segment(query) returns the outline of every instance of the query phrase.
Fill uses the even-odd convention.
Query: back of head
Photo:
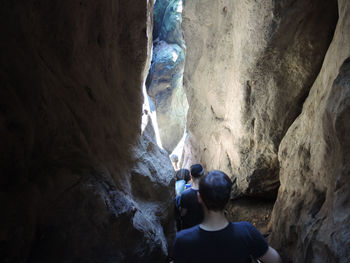
[[[171,162],[177,163],[178,161],[178,156],[176,154],[172,154],[170,157]]]
[[[186,169],[184,170],[188,171],[184,174],[184,179],[186,182],[186,183],[190,181],[191,180],[190,171]]]
[[[180,170],[176,171],[175,177],[176,175],[176,181],[181,180],[185,180],[187,182],[186,178],[188,178],[190,174],[189,170],[187,169],[181,168],[183,169],[178,169]]]
[[[190,169],[191,176],[195,178],[199,178],[204,175],[204,167],[203,169],[202,165],[198,164],[195,164],[191,166]]]
[[[220,211],[224,209],[226,204],[229,200],[232,186],[232,183],[230,179],[224,172],[216,170],[212,170],[206,175],[202,177],[199,183],[199,191],[201,198],[208,210],[216,211]]]

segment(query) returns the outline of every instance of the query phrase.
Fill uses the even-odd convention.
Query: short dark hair
[[[191,175],[195,178],[198,178],[202,176],[203,174],[204,176],[204,169],[201,164],[195,164],[190,167],[190,171]]]
[[[201,198],[208,210],[216,211],[220,211],[224,209],[229,200],[232,186],[232,182],[230,178],[223,172],[218,170],[212,170],[206,175],[202,177],[199,183],[199,191]]]
[[[190,177],[190,171],[187,169],[181,168],[183,169],[178,169],[180,170],[176,171],[175,177],[176,175],[176,181],[181,180],[185,180],[187,183],[186,178]]]
[[[190,171],[186,169],[184,169],[188,172],[184,174],[184,179],[186,182],[186,183],[190,181],[191,180]]]

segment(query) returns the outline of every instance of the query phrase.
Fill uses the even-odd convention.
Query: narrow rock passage
[[[285,262],[350,263],[350,187],[349,153],[350,113],[350,2],[346,0],[248,0],[244,1],[218,0],[164,1],[164,6],[159,7],[171,30],[152,32],[154,1],[104,0],[63,0],[59,1],[30,0],[26,1],[2,1],[0,5],[0,203],[2,210],[0,221],[0,260],[5,263],[134,262],[166,262],[175,231],[173,218],[174,174],[169,155],[187,127],[183,166],[198,162],[207,170],[218,169],[228,173],[237,184],[227,213],[230,220],[250,220],[268,236],[270,244],[280,252]],[[163,150],[158,147],[151,121],[145,115],[144,131],[140,131],[143,99],[142,87],[147,84],[149,93],[157,106],[164,110],[163,126],[177,133],[170,133]],[[153,40],[160,52],[154,59],[153,68],[170,66],[169,70],[147,77],[151,65]],[[181,10],[183,39],[179,24]],[[269,196],[268,202],[261,198]]]

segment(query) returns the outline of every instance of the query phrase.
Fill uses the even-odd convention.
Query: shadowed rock
[[[166,236],[170,237],[174,229],[171,219],[173,191],[172,167],[166,153],[157,148],[150,134],[150,126],[141,137],[142,85],[150,63],[151,39],[151,14],[153,2],[111,1],[76,0],[48,1],[8,1],[1,4],[0,12],[1,26],[0,83],[0,176],[0,202],[3,212],[0,221],[0,255],[2,262],[159,262],[165,260],[167,253]]]

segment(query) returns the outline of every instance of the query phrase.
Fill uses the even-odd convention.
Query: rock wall
[[[303,107],[302,113],[289,129],[279,148],[280,172],[281,187],[280,187],[277,201],[274,207],[271,224],[272,230],[271,240],[273,245],[279,248],[286,258],[286,262],[350,262],[350,187],[350,140],[349,136],[350,130],[350,7],[349,1],[339,0],[339,20],[335,32],[334,38],[328,50],[321,70]]]
[[[349,135],[350,105],[350,2],[345,0],[331,1],[210,1],[185,1],[183,21],[187,52],[184,81],[189,102],[188,126],[190,133],[190,152],[209,169],[220,169],[237,176],[239,191],[245,195],[268,197],[277,189],[280,180],[277,200],[273,208],[270,224],[270,243],[283,255],[283,262],[350,262],[350,217],[348,212],[350,207],[349,177],[350,173]],[[244,197],[228,212],[253,217],[248,213],[241,212],[252,207],[248,197]],[[269,217],[269,202],[261,211]]]
[[[155,5],[154,16],[154,37],[152,62],[149,74],[146,81],[147,91],[154,104],[154,110],[156,111],[160,137],[163,147],[170,154],[179,142],[183,135],[186,125],[186,119],[188,107],[188,103],[183,86],[183,77],[185,57],[185,45],[182,34],[182,0],[158,0]]]
[[[198,143],[192,146],[199,157],[198,161],[204,164],[207,169],[220,169],[228,173],[237,175],[238,190],[248,195],[275,196],[279,185],[278,178],[279,165],[278,160],[278,146],[286,131],[300,113],[302,105],[319,71],[326,52],[332,38],[337,20],[337,4],[336,0],[319,1],[315,0],[299,1],[286,0],[280,1],[268,0],[228,1],[193,0],[184,2],[183,27],[187,50],[184,79],[184,83],[189,103],[189,109],[187,126],[191,136]]]
[[[148,127],[141,137],[142,85],[150,63],[148,58],[151,50],[151,22],[153,1],[104,0],[100,1],[86,0],[67,0],[57,1],[32,0],[28,1],[8,1],[1,3],[0,104],[0,203],[3,210],[0,222],[0,259],[4,262],[162,262],[167,256],[166,236],[170,237],[175,227],[171,219],[173,192],[172,167],[166,152],[159,149],[153,142],[152,127]]]

